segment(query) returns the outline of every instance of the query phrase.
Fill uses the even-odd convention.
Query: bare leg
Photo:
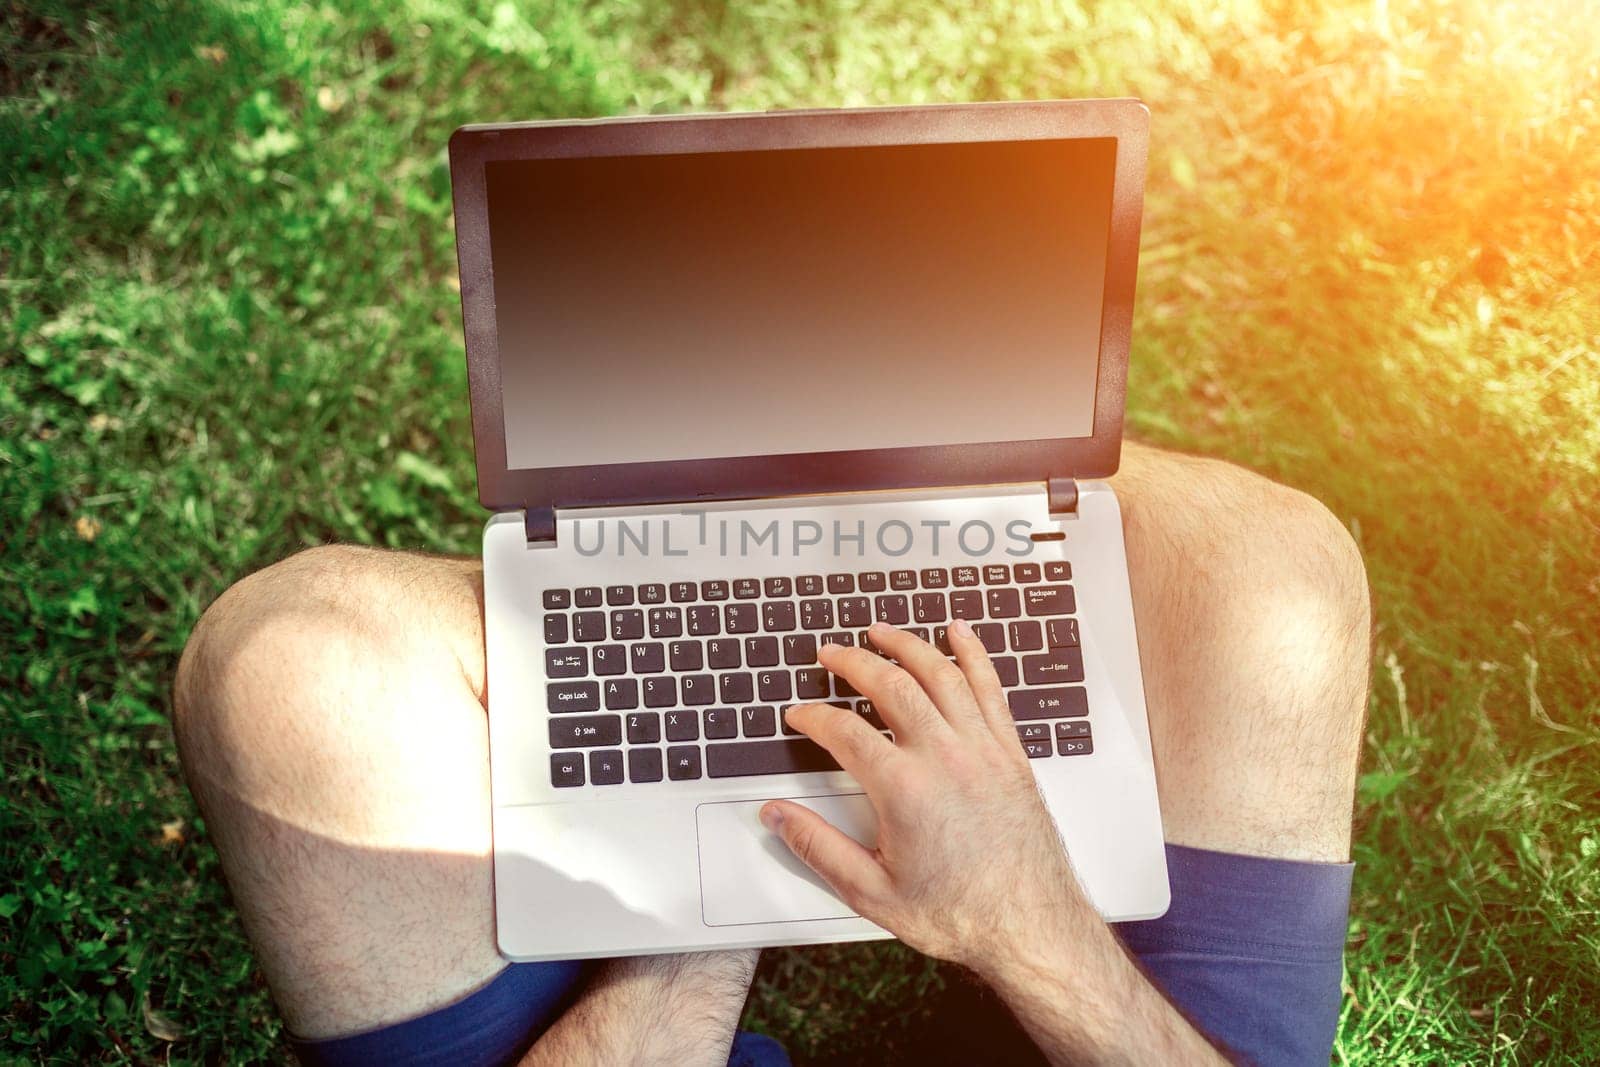
[[[1329,512],[1312,498],[1220,461],[1183,457],[1129,444],[1114,485],[1123,504],[1125,534],[1166,837],[1171,843],[1287,859],[1344,861],[1349,853],[1354,786],[1366,709],[1370,660],[1370,608],[1364,568],[1352,538]]]
[[[346,548],[308,551],[238,583],[208,610],[185,652],[176,685],[177,731],[184,767],[220,854],[247,931],[290,1030],[306,1038],[354,1033],[435,1009],[482,985],[505,966],[494,945],[480,570],[477,563]],[[583,1044],[567,1046],[563,1062],[581,1047],[592,1062],[641,1059],[621,1049],[646,1047],[677,1062],[723,1062],[746,994],[756,953],[721,953],[619,962],[598,977],[582,1003],[549,1035],[551,1046],[582,1030]],[[623,989],[631,1010],[608,1015]]]

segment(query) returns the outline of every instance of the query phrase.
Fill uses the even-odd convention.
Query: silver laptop
[[[1085,891],[1108,920],[1153,917],[1167,908],[1168,885],[1118,500],[1104,481],[1119,461],[1148,118],[1139,102],[1115,99],[466,126],[449,143],[480,499],[492,512],[483,540],[498,946],[510,959],[537,960],[887,938],[842,903],[757,822],[764,800],[793,797],[871,846],[876,831],[872,804],[824,750],[786,727],[782,711],[798,701],[832,701],[883,727],[872,704],[815,662],[821,643],[861,643],[874,619],[908,628],[946,650],[945,626],[967,618],[990,650],[1040,786]]]

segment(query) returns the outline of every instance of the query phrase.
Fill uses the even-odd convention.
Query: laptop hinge
[[[556,520],[554,507],[530,507],[525,510],[525,531],[528,542],[554,542],[556,535]]]
[[[1064,478],[1050,478],[1047,483],[1049,514],[1076,514],[1079,496],[1078,485],[1074,478],[1066,477]]]

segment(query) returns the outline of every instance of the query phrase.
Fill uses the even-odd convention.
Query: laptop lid
[[[462,127],[449,143],[480,501],[492,510],[674,501],[1108,476],[1119,460],[1149,113],[1134,100],[1037,102],[565,121]]]

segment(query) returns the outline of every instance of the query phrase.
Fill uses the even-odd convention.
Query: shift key
[[[614,746],[621,743],[621,717],[616,715],[578,716],[572,715],[552,719],[549,723],[550,746],[555,749],[603,746]]]
[[[1083,687],[1055,687],[1051,688],[1023,689],[1014,690],[1008,694],[1008,700],[1014,720],[1024,720],[1080,717],[1088,714],[1086,692]]]

